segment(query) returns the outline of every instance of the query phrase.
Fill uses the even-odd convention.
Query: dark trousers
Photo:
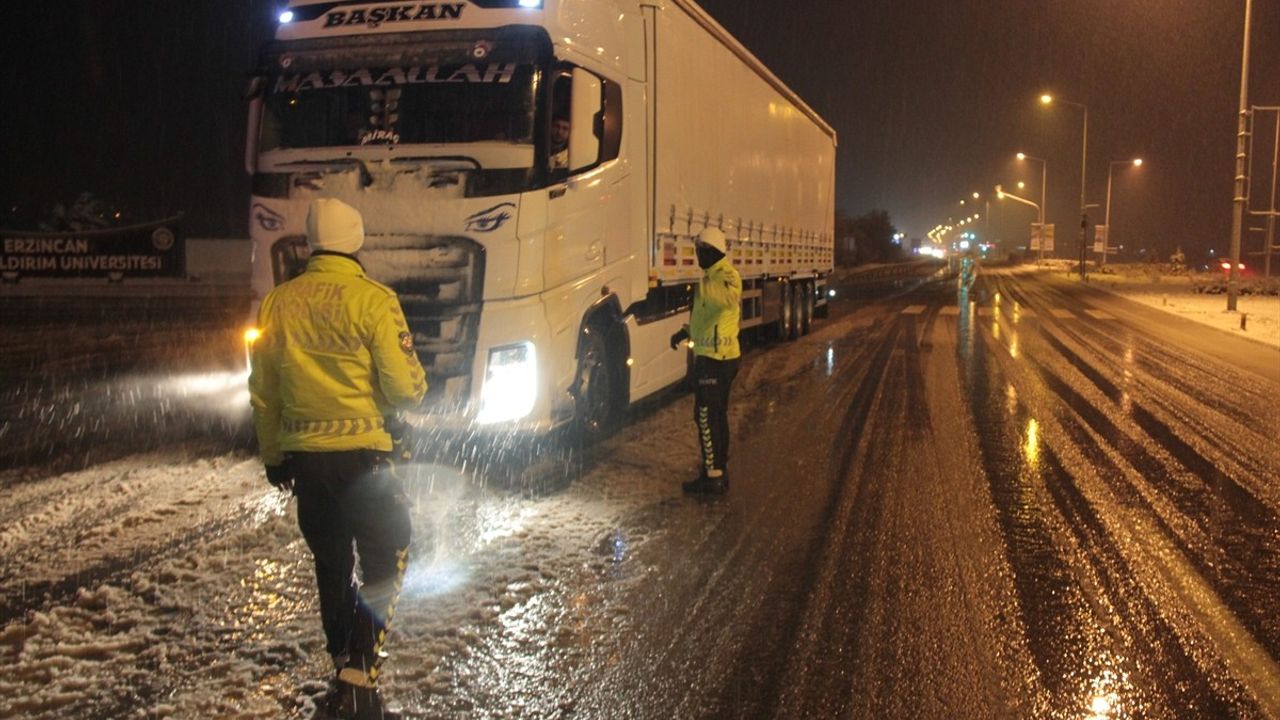
[[[385,453],[367,450],[289,454],[296,478],[294,491],[298,501],[299,526],[314,557],[321,613],[329,654],[349,657],[346,666],[363,669],[371,685],[376,683],[388,626],[394,613],[405,571],[411,531],[408,503],[399,479],[394,476]],[[353,571],[357,551],[363,583],[357,583]]]
[[[730,435],[728,417],[728,408],[731,385],[738,371],[739,360],[718,360],[703,356],[696,356],[694,362],[695,398],[694,412],[703,462],[703,475],[715,469],[726,470],[729,457]]]

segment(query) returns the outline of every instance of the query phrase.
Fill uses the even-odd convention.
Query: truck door
[[[557,70],[552,80],[550,162],[548,196],[544,280],[548,289],[582,277],[603,267],[606,250],[605,224],[609,215],[609,205],[613,203],[609,169],[603,165],[607,153],[605,109],[606,81],[589,71],[566,65]]]

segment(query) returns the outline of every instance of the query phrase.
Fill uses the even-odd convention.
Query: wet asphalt
[[[733,394],[732,488],[725,498],[680,497],[677,490],[635,506],[599,544],[608,570],[558,573],[525,605],[546,604],[552,626],[519,638],[496,632],[450,636],[461,649],[440,665],[455,676],[451,694],[399,684],[396,695],[416,717],[751,718],[1262,718],[1280,716],[1280,351],[1146,308],[1061,276],[985,271],[969,286],[943,271],[922,267],[918,275],[838,286],[831,316],[798,341],[761,346],[746,354]],[[92,365],[114,356],[107,333],[77,355],[74,332],[52,338],[32,321],[30,355],[76,366],[63,368],[31,361],[5,401],[52,429],[75,426],[74,462],[37,444],[9,452],[47,469],[93,465],[101,454],[146,450],[120,445],[118,428],[86,424],[95,402],[73,392],[77,379],[121,371]],[[226,332],[161,321],[165,346],[187,361],[209,353],[202,345]],[[128,425],[144,426],[170,402],[134,381]],[[556,537],[570,559],[595,539]],[[655,474],[671,464],[654,457],[635,470]],[[514,577],[526,561],[516,548],[508,561]],[[175,436],[199,432],[167,422]],[[229,326],[219,315],[206,321],[209,328]],[[518,496],[500,502],[523,512]]]
[[[1280,353],[1260,344],[1168,316],[1063,277],[989,272],[967,287],[944,273],[866,293],[848,292],[810,337],[749,355],[742,373],[771,379],[737,392],[731,493],[720,500],[688,499],[663,509],[657,534],[628,561],[647,567],[647,581],[627,592],[631,635],[577,671],[574,715],[586,717],[1202,718],[1280,716]],[[803,353],[812,361],[785,363]]]

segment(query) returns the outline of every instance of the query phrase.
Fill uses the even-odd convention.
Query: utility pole
[[[1228,287],[1227,312],[1236,312],[1239,287],[1239,269],[1244,217],[1247,199],[1245,190],[1246,174],[1248,123],[1250,114],[1248,101],[1249,79],[1249,60],[1252,0],[1245,0],[1244,31],[1238,124],[1232,231],[1230,246],[1230,267],[1228,273]]]
[[[1264,249],[1264,278],[1271,278],[1271,255],[1276,246],[1275,234],[1277,222],[1277,209],[1276,205],[1277,193],[1277,169],[1280,164],[1280,107],[1253,107],[1255,118],[1259,111],[1276,112],[1275,135],[1273,142],[1273,163],[1270,190],[1271,190]]]

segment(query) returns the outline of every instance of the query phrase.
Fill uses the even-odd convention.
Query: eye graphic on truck
[[[498,230],[511,216],[507,209],[515,209],[515,204],[508,202],[474,214],[468,217],[465,224],[465,231],[483,233],[489,233]]]
[[[274,211],[259,203],[253,204],[252,214],[254,219],[263,230],[269,232],[278,232],[283,228],[284,220],[282,216]]]

